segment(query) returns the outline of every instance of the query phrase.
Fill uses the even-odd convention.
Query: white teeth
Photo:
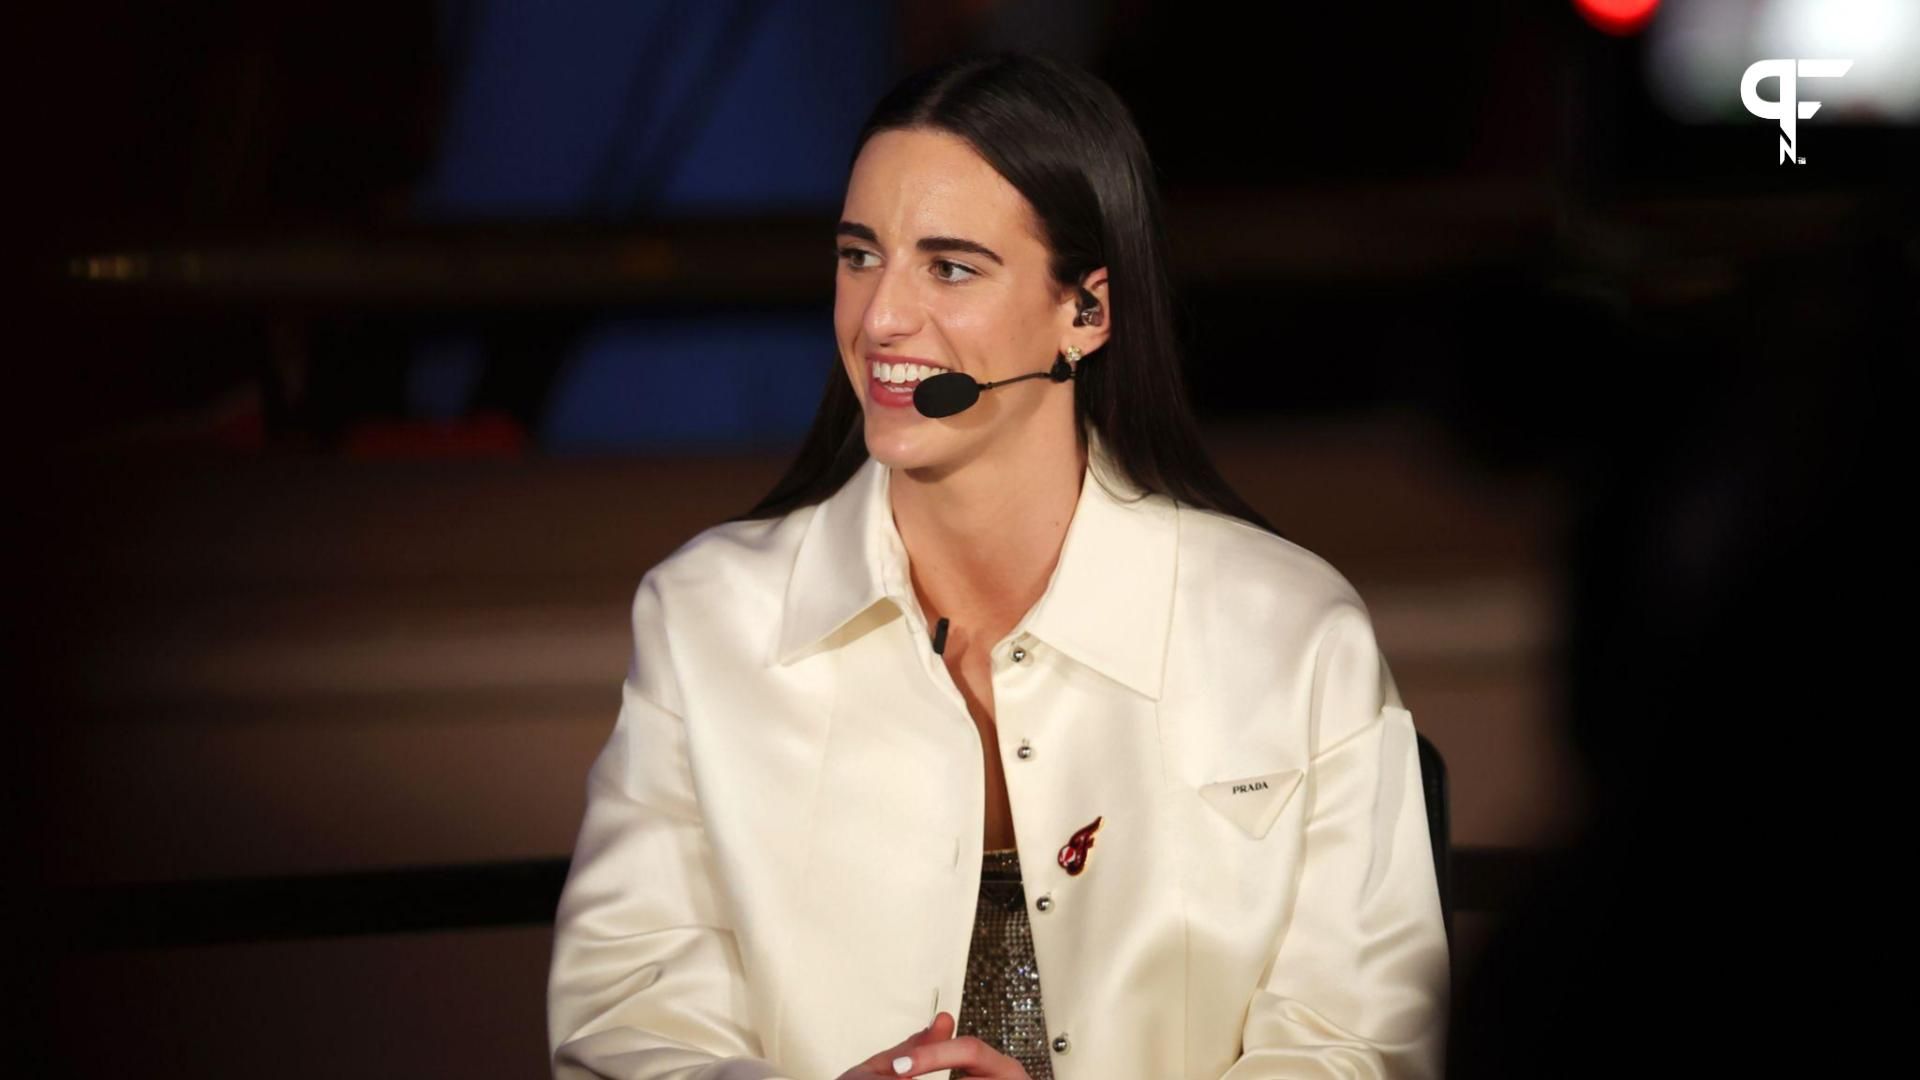
[[[902,386],[920,381],[940,373],[944,370],[926,365],[906,363],[876,363],[871,364],[873,373],[878,380],[889,385]]]

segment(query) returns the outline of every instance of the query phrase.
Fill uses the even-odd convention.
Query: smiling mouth
[[[870,377],[889,388],[898,389],[908,389],[918,385],[922,380],[940,374],[948,373],[951,369],[913,362],[890,363],[869,361]]]

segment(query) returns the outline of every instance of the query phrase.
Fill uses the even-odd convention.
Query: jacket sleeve
[[[1415,729],[1376,645],[1370,621],[1358,603],[1335,616],[1316,657],[1310,714],[1313,751],[1300,794],[1309,799],[1303,854],[1293,912],[1245,1018],[1242,1054],[1221,1080],[1326,1077],[1416,1079],[1441,1077],[1449,994],[1449,951],[1428,832]]]
[[[548,1041],[555,1080],[766,1080],[783,1075],[779,1067],[761,1058],[760,1040],[749,1024],[745,978],[689,768],[680,694],[672,671],[658,585],[651,573],[639,585],[632,609],[634,646],[615,727],[588,773],[586,810],[556,914],[548,989]]]

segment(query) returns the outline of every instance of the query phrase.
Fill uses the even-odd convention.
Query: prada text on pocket
[[[1263,838],[1298,788],[1304,776],[1303,769],[1289,769],[1208,783],[1201,786],[1198,791],[1208,805],[1255,839]]]

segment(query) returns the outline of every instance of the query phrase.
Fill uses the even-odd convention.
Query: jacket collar
[[[1177,556],[1177,511],[1167,496],[1145,494],[1126,480],[1109,456],[1097,432],[1088,431],[1088,465],[1058,561],[1047,588],[1015,635],[1023,631],[1153,700],[1160,696],[1171,620]],[[889,498],[890,468],[869,457],[836,493],[820,503],[805,530],[787,591],[775,663],[791,664],[882,601],[891,601],[900,613],[915,609],[905,548],[893,518]]]

